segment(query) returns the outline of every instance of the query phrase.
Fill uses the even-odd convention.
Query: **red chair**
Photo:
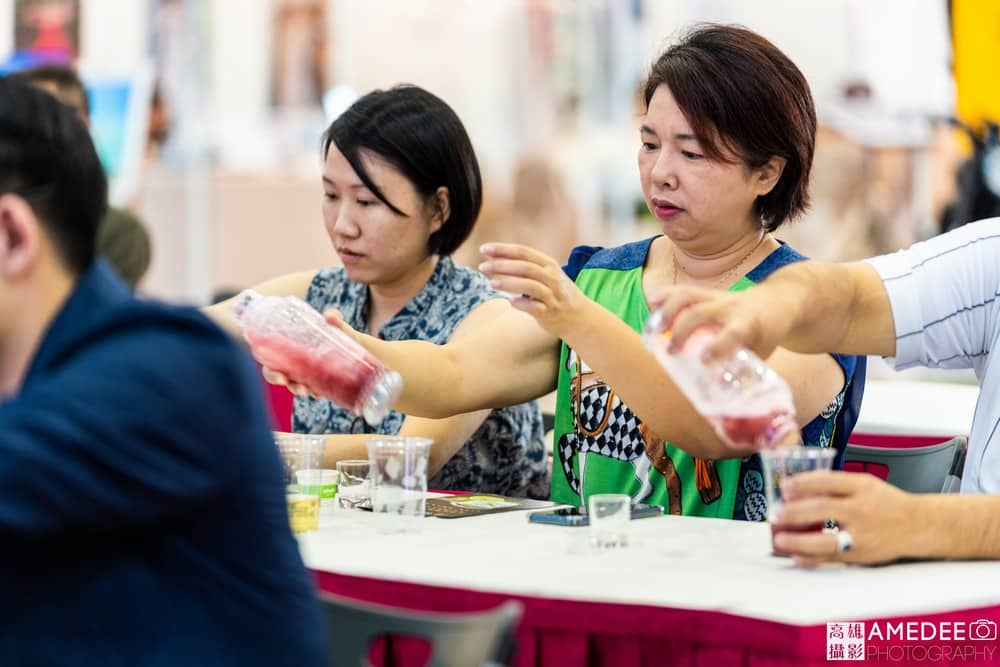
[[[293,407],[294,396],[284,385],[276,385],[269,383],[261,376],[261,380],[264,386],[266,400],[270,414],[273,431],[291,432],[291,418]],[[258,372],[261,367],[258,363]]]

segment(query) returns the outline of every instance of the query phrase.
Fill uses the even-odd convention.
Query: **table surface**
[[[945,436],[968,435],[971,429],[972,419],[979,393],[979,386],[953,383],[912,381],[887,381],[869,380],[866,385],[858,422],[854,430],[859,433]]]
[[[630,527],[630,547],[596,552],[587,545],[588,529],[528,523],[526,511],[452,519],[425,518],[419,533],[387,535],[376,532],[378,517],[368,512],[338,511],[328,527],[299,536],[300,550],[309,569],[360,577],[516,595],[721,612],[794,625],[815,625],[831,621],[872,619],[1000,605],[1000,562],[939,562],[905,563],[875,568],[835,565],[813,570],[798,569],[788,559],[771,556],[769,525],[724,520],[669,516],[634,520]]]

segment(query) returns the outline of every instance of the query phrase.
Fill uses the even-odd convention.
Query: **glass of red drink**
[[[788,556],[788,553],[774,546],[774,536],[781,532],[803,533],[823,530],[825,522],[821,522],[799,525],[776,525],[773,521],[774,511],[782,502],[781,484],[786,477],[805,472],[817,470],[830,470],[837,451],[831,448],[794,446],[762,450],[760,454],[764,476],[765,493],[767,501],[769,522],[771,520],[772,553],[777,556]]]

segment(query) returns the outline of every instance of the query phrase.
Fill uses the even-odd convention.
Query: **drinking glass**
[[[762,450],[760,453],[765,480],[765,492],[767,500],[769,521],[773,516],[775,511],[782,502],[781,485],[785,477],[805,472],[816,470],[830,470],[838,452],[832,448],[794,446]],[[780,532],[810,532],[823,530],[825,521],[811,524],[795,526],[777,526],[771,522],[772,554],[779,556],[788,556],[788,553],[776,548],[773,543],[775,535]]]
[[[291,528],[296,533],[311,531],[318,528],[321,495],[322,487],[318,479],[314,481],[312,472],[318,472],[321,468],[324,449],[325,436],[284,433],[274,435],[283,464],[287,503]]]
[[[337,496],[340,507],[346,509],[354,509],[367,506],[370,500],[370,465],[368,460],[343,460],[337,462],[336,468],[338,473],[338,487]]]
[[[627,546],[628,540],[628,529],[631,516],[631,497],[625,494],[594,494],[589,497],[588,503],[591,545],[597,548],[615,548]]]
[[[418,530],[425,513],[427,485],[428,480],[427,469],[432,440],[427,438],[392,436],[381,436],[366,439],[371,467],[372,491],[372,509],[376,513],[385,515],[379,525],[380,532],[412,532]]]

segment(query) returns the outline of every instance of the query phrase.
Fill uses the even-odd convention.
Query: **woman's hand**
[[[533,316],[548,333],[563,339],[566,333],[579,326],[582,317],[581,312],[590,301],[564,272],[558,262],[541,252],[526,246],[515,244],[491,243],[483,245],[480,249],[485,259],[478,269],[489,278],[491,287],[498,290],[521,296],[512,299],[512,306]]]
[[[262,375],[268,383],[281,386],[285,386],[294,396],[305,397],[310,396],[314,398],[320,397],[306,385],[295,382],[291,380],[283,373],[279,372],[264,366],[262,369]]]
[[[786,477],[782,484],[783,503],[777,510],[772,522],[778,526],[810,525],[834,519],[840,530],[849,533],[850,549],[842,551],[839,547],[846,539],[830,533],[810,532],[799,533],[779,532],[775,537],[775,548],[791,553],[797,564],[812,567],[828,562],[871,564],[888,562],[911,554],[910,543],[918,538],[920,515],[913,496],[867,473],[853,473],[822,471]]]

